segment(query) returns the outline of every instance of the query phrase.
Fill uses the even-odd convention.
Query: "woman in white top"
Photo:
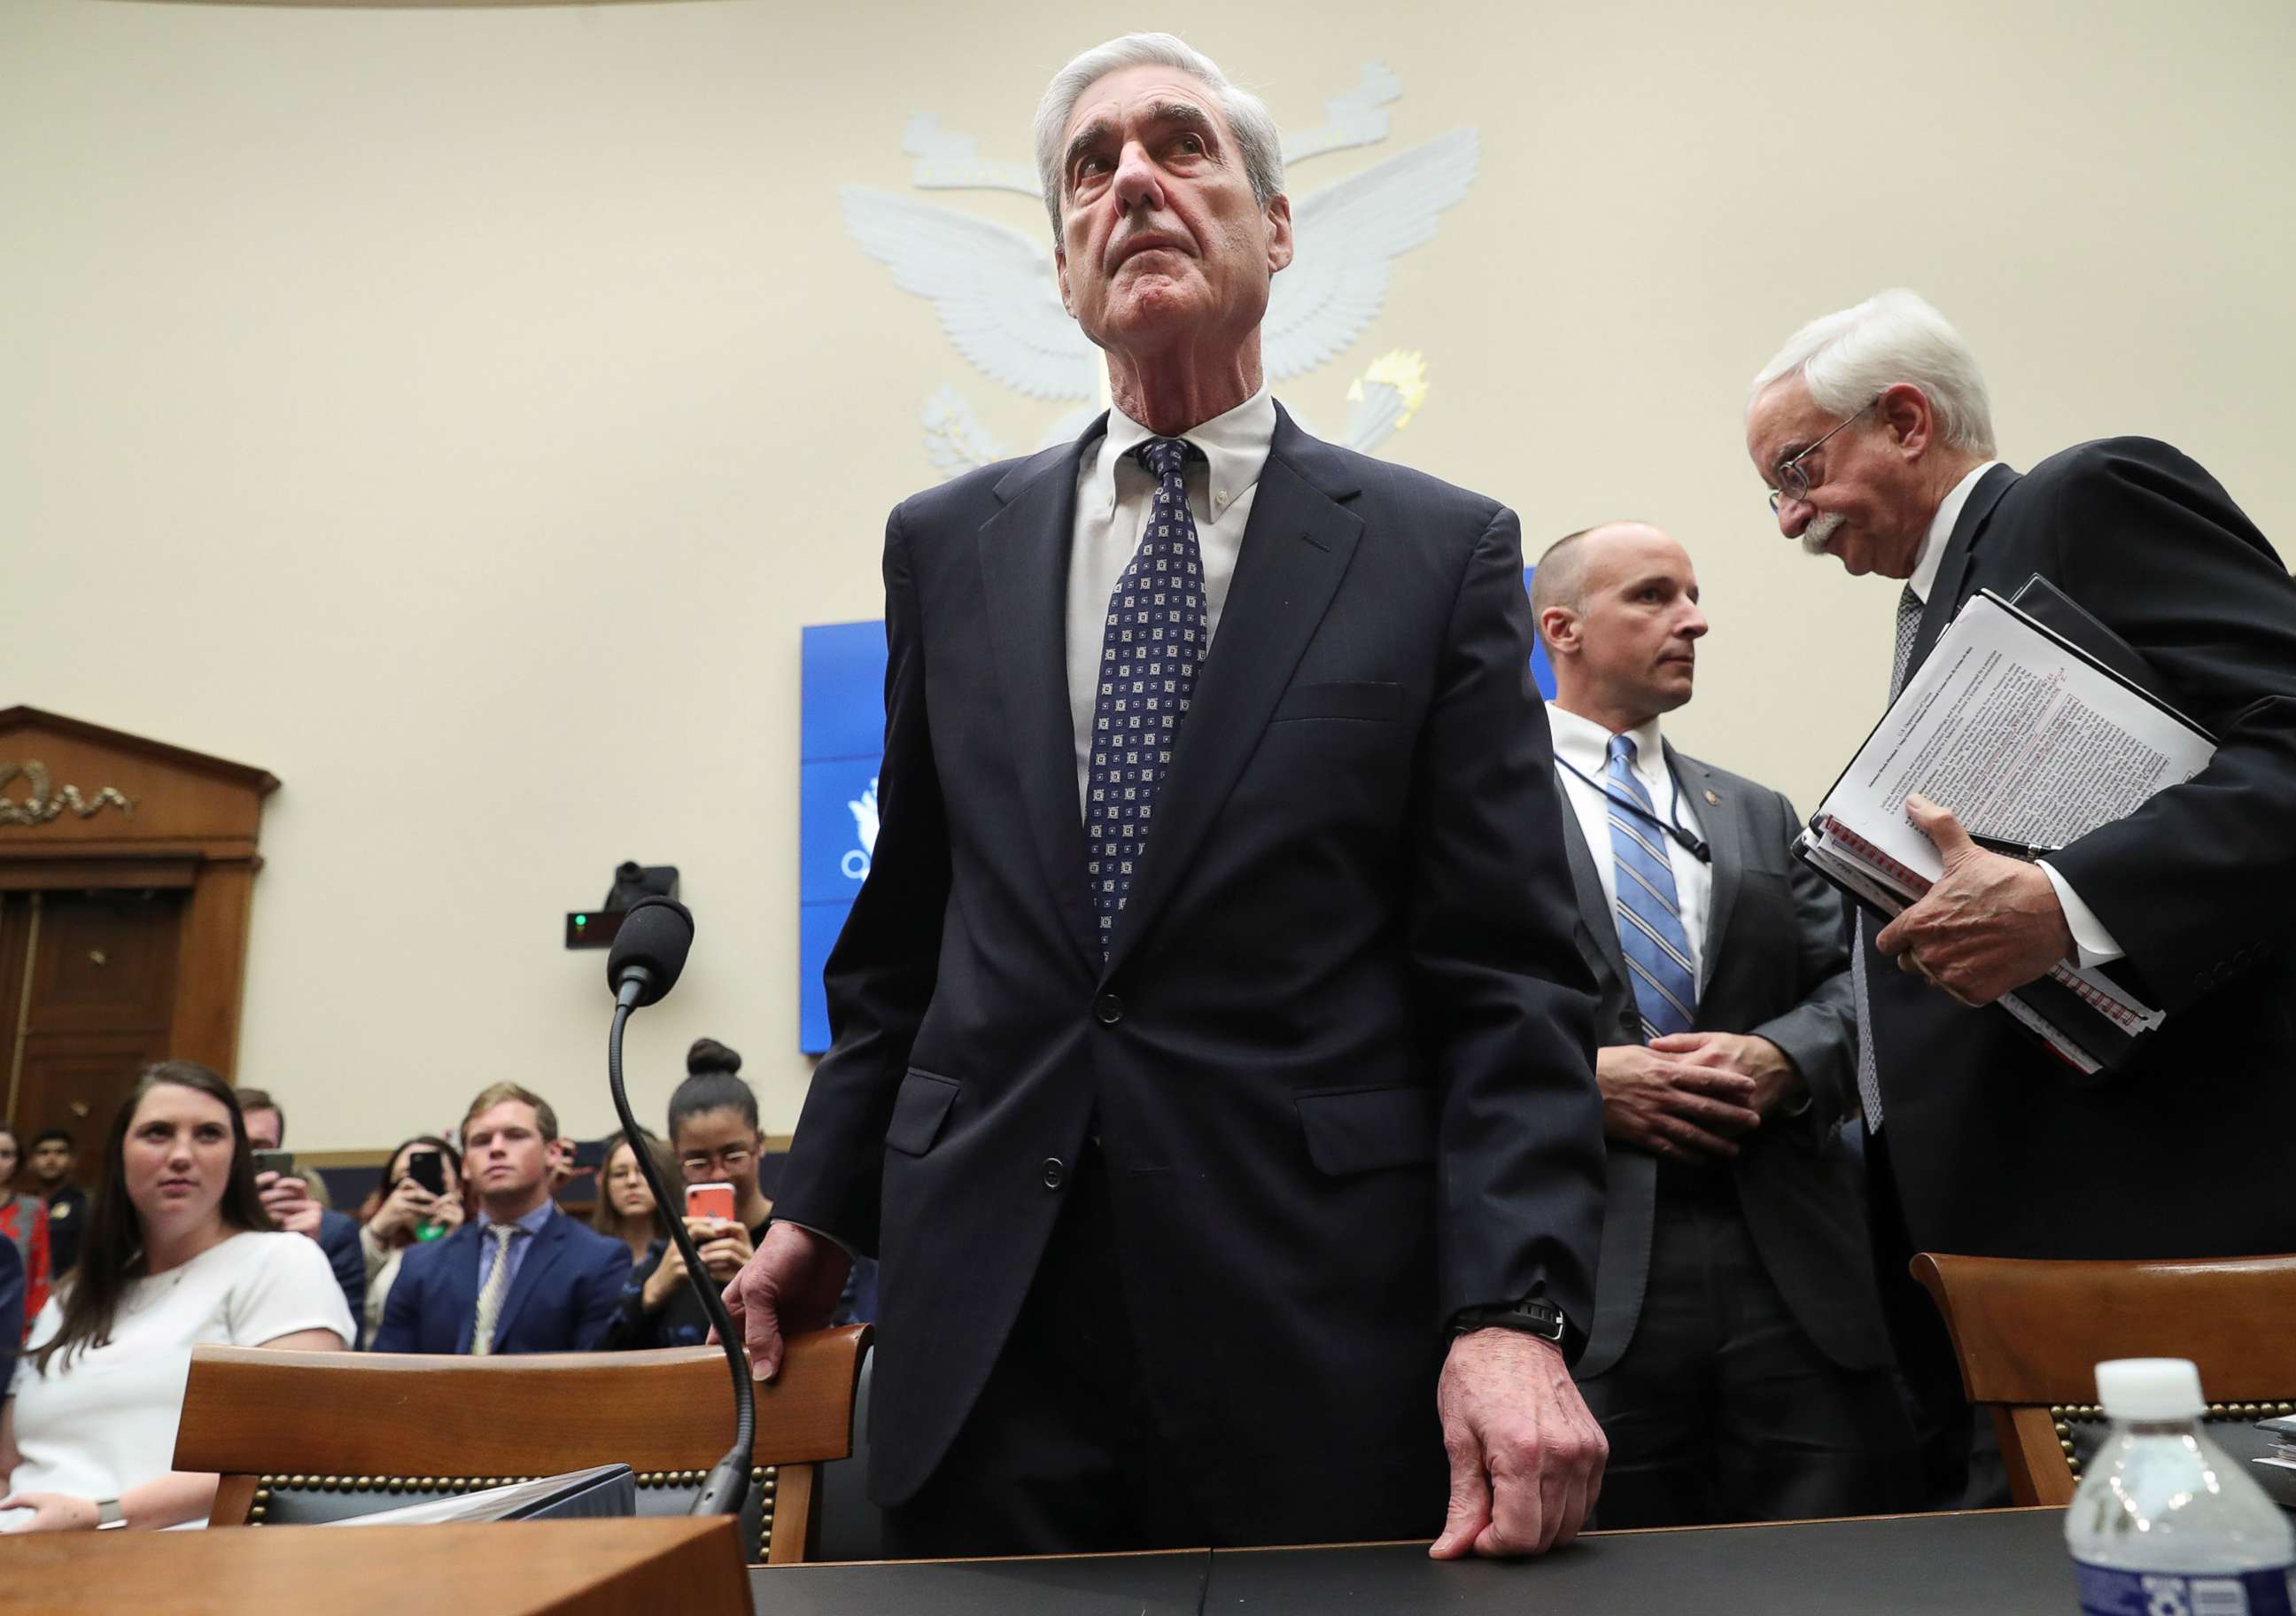
[[[273,1229],[255,1190],[248,1136],[231,1090],[212,1070],[191,1062],[167,1061],[146,1069],[113,1123],[77,1268],[39,1314],[0,1413],[0,1467],[9,1495],[0,1497],[0,1531],[204,1525],[218,1478],[170,1469],[192,1348],[200,1341],[305,1350],[345,1350],[354,1332],[341,1291],[315,1241]]]

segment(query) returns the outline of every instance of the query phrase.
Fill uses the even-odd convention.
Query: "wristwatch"
[[[1504,1327],[1525,1333],[1558,1345],[1564,1340],[1566,1320],[1562,1309],[1541,1297],[1529,1295],[1514,1303],[1464,1308],[1452,1317],[1451,1331],[1454,1337],[1488,1327]]]
[[[99,1519],[95,1530],[102,1530],[124,1529],[127,1525],[120,1500],[115,1497],[96,1500]]]

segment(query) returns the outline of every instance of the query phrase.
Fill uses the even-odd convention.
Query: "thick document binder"
[[[1979,845],[2025,859],[2043,857],[2088,831],[2132,811],[2155,791],[2196,774],[2214,751],[2213,736],[2173,705],[2165,682],[2137,651],[2047,580],[2036,574],[2008,600],[1988,590],[1968,602],[1838,780],[1795,845],[1796,856],[1886,922],[1927,891],[1939,861],[1903,816],[1903,796],[1916,790],[1953,811]],[[2083,1074],[2118,1067],[2166,1016],[2144,1003],[2149,990],[2124,961],[2089,970],[2070,959],[2000,1001],[2001,1007]]]

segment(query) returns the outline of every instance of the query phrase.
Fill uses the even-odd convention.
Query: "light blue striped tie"
[[[1645,1038],[1651,1038],[1693,1029],[1697,986],[1675,879],[1650,795],[1634,772],[1635,742],[1622,734],[1610,740],[1606,775],[1613,787],[1608,816],[1613,849],[1619,932]],[[1621,805],[1621,800],[1638,805],[1645,817]]]

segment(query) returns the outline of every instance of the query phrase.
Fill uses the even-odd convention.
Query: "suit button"
[[[1044,1161],[1041,1169],[1042,1182],[1048,1190],[1059,1190],[1066,1181],[1067,1169],[1059,1158],[1048,1158]]]
[[[1096,1021],[1105,1026],[1115,1026],[1122,1019],[1123,1006],[1118,996],[1109,993],[1098,996],[1094,1002],[1092,1012]]]

